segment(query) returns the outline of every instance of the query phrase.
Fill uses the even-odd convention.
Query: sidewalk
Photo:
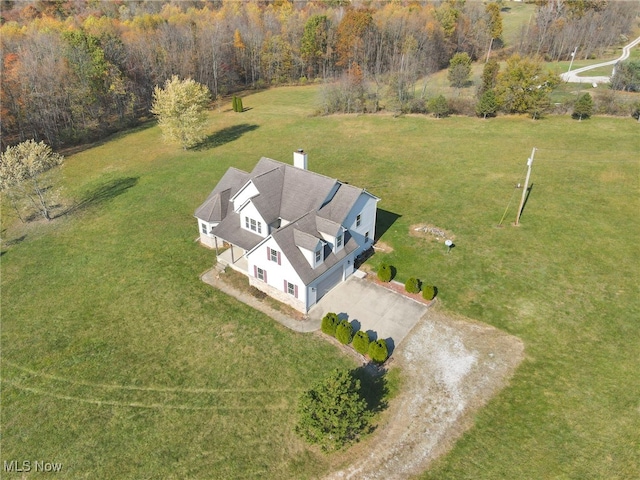
[[[309,333],[320,329],[321,323],[321,319],[308,319],[300,320],[294,319],[270,307],[249,294],[236,289],[220,279],[221,270],[215,267],[201,275],[201,280],[228,295],[233,297],[251,307],[264,313],[268,316],[291,330],[302,333]]]

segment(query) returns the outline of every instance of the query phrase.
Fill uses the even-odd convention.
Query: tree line
[[[406,101],[417,79],[447,66],[455,53],[466,53],[473,61],[502,48],[502,2],[467,2],[463,0],[374,2],[323,0],[296,2],[285,0],[240,2],[233,0],[189,1],[58,0],[18,2],[3,0],[0,33],[2,52],[1,128],[2,147],[29,139],[43,140],[54,147],[87,141],[125,127],[150,113],[155,88],[175,76],[191,79],[208,87],[214,99],[247,88],[261,88],[274,85],[343,79],[347,88],[359,88],[359,78],[375,85],[378,90],[389,87],[399,101]],[[539,3],[537,12],[515,47],[524,55],[536,54],[555,59],[567,57],[575,46],[591,54],[618,42],[620,35],[629,32],[638,9],[624,2],[590,2],[551,0]],[[585,34],[585,26],[597,21],[598,35]]]

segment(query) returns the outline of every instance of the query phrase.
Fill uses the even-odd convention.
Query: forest
[[[149,116],[154,87],[175,75],[207,85],[215,102],[234,92],[280,85],[331,81],[354,76],[376,86],[374,95],[386,88],[401,98],[419,78],[447,67],[454,54],[466,53],[472,60],[481,59],[489,53],[500,60],[515,53],[551,61],[570,59],[575,46],[584,58],[596,57],[632,31],[638,10],[637,2],[569,0],[536,1],[536,12],[511,46],[502,40],[502,13],[509,2],[501,1],[488,3],[459,0],[428,1],[264,0],[241,2],[234,0],[186,1],[104,0],[2,1],[0,34],[2,53],[1,124],[2,148],[29,139],[44,141],[55,148],[94,140],[131,125]]]

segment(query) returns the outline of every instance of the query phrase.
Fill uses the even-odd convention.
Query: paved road
[[[625,60],[629,57],[631,49],[640,43],[640,37],[639,37],[624,47],[622,55],[617,59],[588,66],[579,68],[569,72],[561,74],[562,81],[573,83],[609,83],[611,77],[605,76],[600,76],[584,77],[578,76],[578,74],[601,67],[612,65]]]

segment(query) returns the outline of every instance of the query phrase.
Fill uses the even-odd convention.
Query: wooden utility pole
[[[534,146],[530,159],[528,157],[527,165],[528,167],[525,182],[523,189],[523,192],[520,204],[518,210],[515,222],[515,226],[519,226],[519,221],[526,198],[531,171],[533,161],[536,149]]]

